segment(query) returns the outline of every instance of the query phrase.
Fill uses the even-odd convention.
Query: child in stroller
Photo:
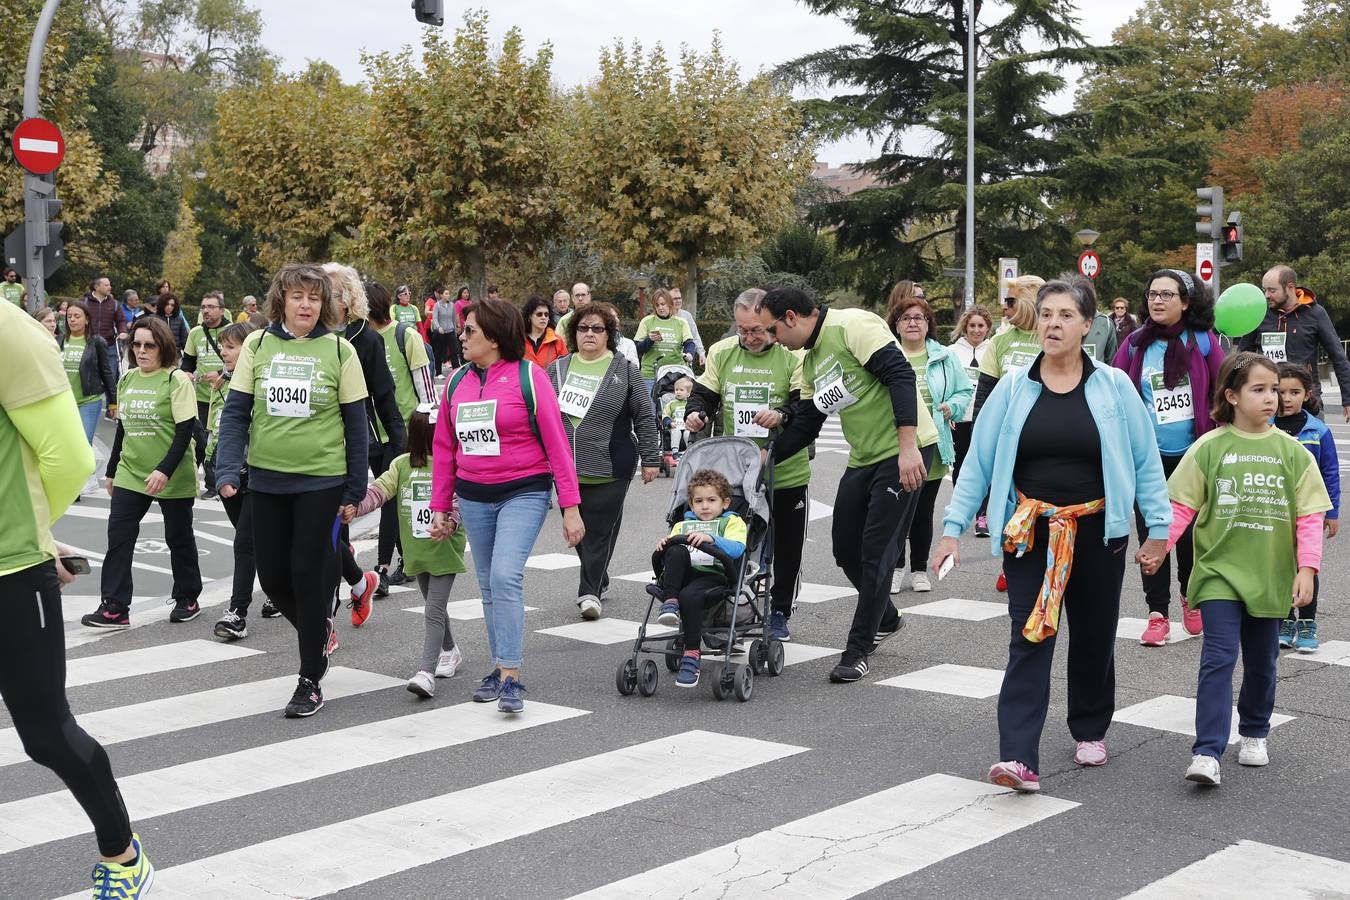
[[[673,468],[688,445],[688,433],[685,423],[687,401],[693,389],[694,383],[690,376],[681,376],[674,382],[673,396],[664,403],[661,410],[661,426],[663,449],[663,463],[668,468]]]
[[[694,687],[698,685],[705,598],[710,589],[726,583],[726,578],[716,560],[697,548],[711,544],[732,559],[739,559],[745,551],[747,534],[746,522],[729,509],[733,496],[731,484],[725,476],[715,470],[703,469],[694,473],[688,487],[689,510],[656,545],[653,566],[661,572],[660,585],[665,596],[657,622],[668,627],[681,627],[685,648],[676,677],[677,687]],[[671,538],[681,537],[684,541],[671,544]]]

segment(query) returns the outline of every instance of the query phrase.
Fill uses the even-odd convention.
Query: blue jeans
[[[523,568],[541,530],[549,508],[550,491],[531,491],[517,494],[503,501],[481,502],[460,498],[459,503],[478,579],[493,666],[499,668],[518,669],[522,664],[524,620]]]
[[[1239,735],[1265,738],[1269,732],[1276,691],[1276,667],[1279,653],[1278,640],[1280,618],[1258,618],[1248,615],[1242,601],[1207,600],[1197,605],[1203,620],[1204,633],[1196,699],[1196,738],[1192,753],[1221,758],[1229,742],[1232,712],[1232,676],[1240,650],[1244,670],[1237,708],[1239,715]]]
[[[86,438],[89,443],[93,445],[97,424],[103,408],[103,403],[101,399],[82,404],[78,408]]]

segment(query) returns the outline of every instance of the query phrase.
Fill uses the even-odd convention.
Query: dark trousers
[[[298,494],[276,494],[252,491],[254,542],[258,575],[263,591],[297,631],[301,676],[317,681],[324,672],[324,651],[338,578],[338,562],[334,528],[343,488],[338,487]]]
[[[624,501],[632,480],[620,478],[606,484],[580,484],[580,512],[586,533],[576,549],[581,564],[577,594],[578,598],[589,596],[602,598],[609,585],[608,568],[622,523]]]
[[[1142,579],[1146,603],[1150,613],[1157,612],[1166,617],[1169,613],[1171,594],[1171,558],[1169,554],[1164,556],[1158,569],[1153,575],[1143,574]],[[1194,556],[1192,539],[1194,523],[1181,536],[1175,546],[1179,592],[1183,598],[1187,595],[1189,578],[1193,565]],[[1165,479],[1170,476],[1180,463],[1182,456],[1161,455]],[[1147,531],[1142,514],[1136,504],[1135,513],[1137,530],[1141,542],[1147,538]]]
[[[216,482],[214,464],[213,460],[207,459],[205,453],[209,435],[207,428],[209,417],[209,402],[197,401],[198,414],[197,419],[197,425],[194,429],[194,457],[197,465],[202,468],[206,490],[214,492]]]
[[[959,478],[959,473],[965,458],[968,452],[972,437],[974,422],[961,422],[956,424],[953,432],[955,456],[951,472],[954,486]]]
[[[377,555],[377,565],[387,567],[392,561],[394,550],[398,548],[401,559],[402,551],[399,533],[399,504],[396,497],[394,502],[387,502],[381,507]],[[371,444],[368,456],[371,470],[377,478],[385,472],[399,453],[394,452],[399,448],[387,444]]]
[[[1288,619],[1307,620],[1313,620],[1316,618],[1318,601],[1318,595],[1320,591],[1320,577],[1318,573],[1314,573],[1314,583],[1313,598],[1311,602],[1302,608],[1291,607]]]
[[[799,587],[801,563],[809,517],[809,504],[806,484],[799,487],[776,489],[771,498],[771,511],[774,533],[773,583],[771,593],[771,610],[790,618]]]
[[[253,541],[253,518],[252,495],[246,491],[240,491],[228,498],[222,497],[222,504],[234,528],[233,551],[234,564],[232,593],[229,608],[242,616],[246,616],[252,599],[256,569]]]
[[[1265,738],[1269,732],[1277,685],[1278,636],[1280,620],[1275,618],[1258,618],[1248,615],[1243,602],[1212,599],[1199,604],[1204,627],[1204,634],[1196,696],[1196,737],[1192,753],[1220,758],[1229,743],[1232,713],[1232,676],[1240,651],[1244,668],[1238,702],[1239,735]]]
[[[1072,567],[1061,607],[1061,628],[1066,616],[1072,628],[1068,656],[1068,727],[1075,741],[1102,741],[1113,716],[1115,697],[1114,652],[1128,538],[1120,537],[1103,545],[1105,515],[1080,517]],[[1049,524],[1043,517],[1035,527],[1033,546],[1021,558],[1005,551],[1002,566],[1007,579],[1011,631],[1008,662],[998,701],[1000,760],[1021,762],[1039,773],[1039,745],[1050,700],[1050,680],[1056,636],[1034,644],[1022,636],[1022,629],[1036,602],[1045,574]]]
[[[869,466],[846,469],[838,487],[832,525],[832,541],[835,560],[859,595],[847,642],[846,655],[866,656],[883,620],[891,621],[899,615],[889,597],[891,574],[895,565],[898,537],[909,528],[921,491],[905,491],[899,481],[897,458],[891,457]],[[936,448],[928,447],[921,451],[925,466],[930,465]]]
[[[910,569],[915,572],[922,572],[926,568],[932,541],[935,504],[943,479],[934,479],[925,482],[919,493],[919,497],[907,535],[902,532],[897,539],[897,560],[895,566],[895,570],[904,570],[906,561],[905,545],[907,541],[909,547]]]
[[[169,550],[173,576],[172,595],[174,599],[195,600],[202,591],[198,552],[193,531],[193,498],[159,499],[136,491],[115,487],[111,500],[107,534],[107,551],[101,572],[101,596],[104,601],[124,610],[129,608],[133,594],[132,562],[141,522],[153,503],[157,502],[163,517],[165,540]]]
[[[661,571],[660,581],[664,596],[668,598],[678,598],[685,651],[700,650],[704,616],[709,607],[707,597],[709,590],[725,586],[727,581],[721,575],[699,571],[692,566],[688,547],[684,545],[671,545],[659,553],[653,565]]]
[[[72,717],[65,694],[66,661],[60,588],[54,563],[49,561],[0,578],[0,602],[6,611],[5,627],[0,630],[0,693],[26,753],[35,762],[52,770],[63,782],[92,821],[101,855],[112,858],[128,850],[132,836],[131,825],[104,748],[84,731]]]

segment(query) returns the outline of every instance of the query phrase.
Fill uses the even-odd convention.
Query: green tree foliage
[[[173,230],[167,236],[161,269],[163,277],[183,289],[195,280],[201,269],[202,253],[199,241],[201,229],[188,202],[184,199],[179,204],[177,221]]]
[[[967,35],[965,0],[804,0],[815,13],[842,17],[857,31],[858,42],[806,55],[781,66],[778,74],[797,84],[845,91],[806,105],[812,119],[833,136],[860,132],[882,140],[881,154],[863,166],[880,178],[882,185],[822,206],[817,217],[822,224],[835,225],[839,249],[847,254],[851,279],[869,296],[883,296],[890,283],[901,278],[928,279],[963,253],[963,241],[950,239],[964,232]],[[1029,270],[1046,269],[1064,257],[1069,232],[1051,203],[1071,192],[1096,163],[1077,140],[1056,136],[1075,120],[1047,110],[1046,100],[1066,85],[1060,70],[1066,64],[1094,65],[1124,58],[1114,50],[1087,46],[1076,26],[1071,0],[1025,0],[1005,8],[977,3],[983,14],[976,36],[978,59],[976,141],[977,256],[980,267],[991,267],[998,256],[1018,256]]]
[[[484,294],[488,264],[534,254],[559,225],[556,112],[550,73],[552,50],[547,44],[529,59],[520,29],[510,29],[497,53],[490,48],[487,13],[467,12],[451,43],[432,28],[426,31],[420,60],[415,60],[411,49],[366,58],[371,87],[371,108],[359,178],[351,181],[364,187],[365,206],[360,245],[366,256],[376,259],[421,259],[447,274],[453,267],[466,272],[477,297]]]
[[[598,79],[574,97],[569,122],[567,187],[583,220],[609,257],[635,267],[655,264],[682,275],[685,307],[696,311],[700,262],[748,252],[791,219],[795,191],[809,173],[815,142],[804,134],[788,94],[763,77],[744,82],[716,39],[706,53],[682,49],[677,73],[672,71],[660,46],[648,54],[640,46],[617,44],[600,52]]]

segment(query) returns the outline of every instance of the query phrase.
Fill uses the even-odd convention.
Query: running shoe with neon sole
[[[379,582],[378,574],[373,571],[364,572],[361,579],[352,589],[350,600],[348,605],[351,611],[351,623],[353,627],[359,627],[365,623],[373,611],[372,596]]]
[[[154,880],[155,870],[142,846],[138,834],[132,834],[132,848],[137,854],[135,860],[129,864],[99,861],[94,867],[91,874],[93,882],[93,900],[134,900],[149,896]]]
[[[125,629],[130,627],[129,615],[127,610],[103,601],[95,611],[82,617],[81,624],[87,627],[106,629]]]
[[[1151,614],[1145,629],[1140,638],[1140,644],[1146,646],[1162,647],[1167,643],[1170,633],[1170,623],[1167,618],[1159,614]]]
[[[1182,613],[1182,622],[1184,630],[1192,636],[1197,636],[1203,633],[1203,622],[1202,615],[1199,609],[1190,607],[1185,597],[1181,597],[1180,602]]]
[[[1314,653],[1320,646],[1317,634],[1317,620],[1305,620],[1301,619],[1297,621],[1294,649],[1299,653]]]
[[[989,771],[988,778],[991,783],[1022,793],[1032,793],[1039,792],[1040,788],[1039,775],[1019,761],[1002,761],[993,765]]]
[[[1282,621],[1279,633],[1279,647],[1282,649],[1289,649],[1293,647],[1296,639],[1297,624],[1296,620],[1286,619]]]
[[[452,678],[465,660],[461,651],[457,645],[452,650],[440,652],[434,674],[436,678]]]

